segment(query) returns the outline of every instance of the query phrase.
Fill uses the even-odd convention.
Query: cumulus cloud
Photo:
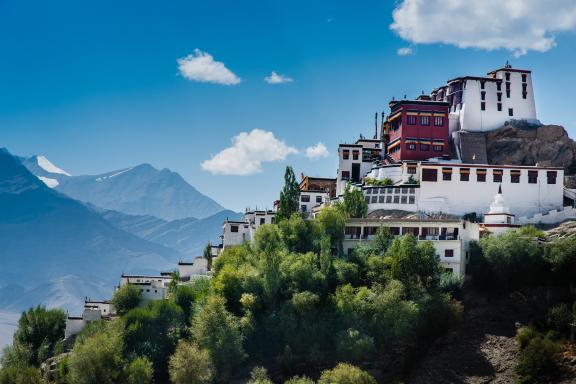
[[[231,175],[237,175],[241,176],[254,174],[262,171],[262,162],[284,161],[288,155],[299,153],[296,149],[287,145],[283,142],[277,139],[272,132],[259,129],[255,129],[250,132],[243,132],[232,138],[232,145],[215,155],[211,159],[203,161],[201,165],[203,170],[216,174]]]
[[[264,78],[265,81],[269,84],[282,84],[292,82],[293,80],[292,78],[279,74],[274,71],[272,71],[271,75]]]
[[[409,47],[402,47],[404,48],[400,48],[397,50],[397,54],[400,56],[405,56],[412,55],[413,53],[413,49]]]
[[[461,0],[402,0],[394,10],[391,29],[404,39],[412,43],[421,44],[441,43],[453,45],[462,48],[476,48],[488,50],[505,49],[512,51],[517,57],[530,51],[545,52],[555,46],[555,33],[576,30],[576,2],[572,0],[483,0],[479,1]]]
[[[240,83],[241,79],[224,65],[224,63],[214,60],[213,56],[196,48],[193,53],[183,58],[177,60],[179,70],[181,75],[185,78],[193,81],[213,83],[225,85],[235,85]]]
[[[329,153],[326,147],[323,143],[319,142],[317,145],[308,147],[306,148],[305,153],[306,156],[311,159],[316,159],[329,156]]]

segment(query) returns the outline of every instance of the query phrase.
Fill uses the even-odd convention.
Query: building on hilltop
[[[257,210],[245,212],[243,219],[238,221],[226,220],[223,224],[223,234],[221,235],[222,245],[222,250],[229,246],[240,245],[246,241],[251,241],[257,229],[262,225],[275,223],[276,217],[276,212],[271,210]]]
[[[329,178],[311,177],[302,175],[302,179],[299,185],[300,189],[300,195],[299,199],[300,203],[300,211],[307,217],[313,214],[315,208],[324,204],[328,203],[331,199],[336,197],[336,178]]]

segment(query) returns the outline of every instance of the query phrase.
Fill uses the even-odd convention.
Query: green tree
[[[40,373],[38,369],[34,367],[22,365],[23,366],[17,366],[3,367],[0,371],[0,384],[41,384],[42,382]]]
[[[268,376],[267,370],[265,368],[261,367],[257,367],[253,368],[250,374],[250,380],[246,383],[249,384],[273,384],[273,383]]]
[[[69,367],[69,379],[72,384],[110,384],[115,383],[121,378],[123,371],[122,344],[122,340],[118,331],[112,327],[107,327],[105,331],[96,333],[79,341],[75,344],[68,361]]]
[[[153,376],[153,372],[154,373],[152,364],[147,358],[143,357],[138,357],[131,362],[126,369],[125,375],[127,384],[148,384],[152,383]]]
[[[365,197],[361,189],[357,188],[352,188],[350,184],[348,183],[345,188],[342,203],[338,206],[345,212],[348,217],[355,218],[361,218],[366,216],[368,210],[368,206],[365,200]]]
[[[315,247],[315,241],[319,235],[319,229],[315,221],[311,220],[304,220],[300,214],[294,214],[286,220],[281,221],[278,225],[282,241],[286,246],[289,251],[303,253],[313,251]]]
[[[47,310],[44,306],[38,306],[22,313],[18,323],[18,328],[14,336],[14,348],[19,351],[19,356],[27,356],[26,364],[32,365],[37,367],[46,359],[52,356],[56,345],[64,336],[66,314],[62,310],[54,309]]]
[[[349,364],[341,363],[334,368],[335,369],[323,371],[317,384],[377,384],[376,380],[368,373],[355,366]]]
[[[203,253],[203,257],[207,260],[208,268],[208,270],[211,270],[212,266],[213,259],[212,252],[212,246],[211,242],[208,242],[208,243],[204,249]]]
[[[280,194],[279,204],[276,216],[278,222],[291,217],[295,213],[299,213],[299,203],[300,189],[295,177],[292,167],[287,166],[285,171],[284,180],[285,181],[284,186]]]
[[[115,291],[112,299],[112,303],[116,311],[120,316],[135,308],[139,306],[142,298],[142,294],[139,288],[131,284],[127,284],[122,286]]]
[[[376,255],[385,256],[387,251],[391,244],[394,239],[394,235],[392,235],[388,227],[381,226],[379,227],[375,236],[371,243],[371,247]]]
[[[330,238],[331,248],[333,253],[340,254],[342,250],[342,241],[344,238],[344,233],[347,217],[342,211],[334,207],[324,207],[318,214],[315,220],[317,220],[320,226],[322,233]]]
[[[181,340],[178,345],[174,354],[170,357],[169,366],[170,379],[173,384],[207,384],[211,382],[214,375],[214,368],[208,350],[204,349],[200,349],[194,344],[187,341]]]
[[[191,330],[193,340],[200,348],[204,348],[209,351],[212,361],[215,367],[216,377],[219,382],[227,382],[236,366],[242,362],[246,356],[243,347],[243,341],[239,325],[239,320],[226,310],[225,302],[223,298],[218,296],[211,296],[204,307],[197,313],[193,320]]]
[[[284,382],[284,384],[315,384],[315,382],[311,379],[305,376],[295,376]]]
[[[124,316],[122,320],[125,352],[128,356],[144,356],[151,360],[154,367],[156,378],[160,381],[165,381],[168,376],[168,358],[174,351],[184,326],[183,312],[181,308],[173,302],[165,300],[150,301],[145,307],[133,309]]]
[[[268,302],[273,306],[276,302],[279,288],[281,283],[280,266],[284,252],[282,244],[280,232],[276,226],[268,225],[264,225],[259,228],[255,235],[254,242],[254,249],[259,258],[259,269],[262,274],[264,293]]]

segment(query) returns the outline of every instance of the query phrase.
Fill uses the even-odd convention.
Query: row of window
[[[439,127],[443,127],[444,125],[444,116],[434,116],[433,122],[435,126]],[[414,115],[408,115],[407,118],[407,125],[417,125],[418,123],[418,116]],[[419,116],[420,118],[420,125],[425,126],[429,126],[431,121],[429,116]]]
[[[436,182],[438,179],[438,169],[424,168],[422,171],[422,181]],[[476,169],[476,182],[486,182],[487,169]],[[521,170],[510,170],[510,183],[520,183]],[[494,169],[492,172],[492,181],[499,183],[503,181],[503,170]],[[470,181],[470,168],[460,168],[460,181]],[[442,180],[447,181],[452,181],[452,168],[442,168]],[[538,182],[538,171],[534,171],[528,170],[528,183],[535,184]],[[557,172],[555,171],[547,171],[547,184],[556,184]]]
[[[419,147],[420,151],[430,151],[431,146],[432,147],[432,151],[437,152],[443,152],[444,147],[442,146],[444,145],[439,145],[433,144],[435,145],[430,146],[430,144],[419,144]],[[415,143],[407,143],[406,145],[406,149],[409,150],[416,150],[417,148],[417,144]]]
[[[367,188],[363,191],[366,195],[375,194],[415,194],[415,188],[411,187],[388,188],[382,187],[380,188],[374,187],[372,188]]]
[[[309,203],[311,200],[311,196],[309,195],[302,194],[300,198],[301,203],[302,202]],[[315,197],[316,203],[322,203],[322,196],[317,196]]]
[[[388,196],[381,195],[377,196],[376,194],[372,196],[365,196],[365,202],[368,204],[415,204],[416,200],[414,195],[408,195],[410,196],[402,195],[386,195]]]
[[[343,152],[343,158],[344,160],[348,160],[350,156],[350,150],[346,149],[344,149]],[[353,160],[358,160],[359,158],[359,150],[353,150],[352,153]]]

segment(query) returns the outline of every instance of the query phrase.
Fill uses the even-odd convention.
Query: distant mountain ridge
[[[216,202],[201,193],[188,183],[177,173],[166,169],[159,170],[148,164],[144,164],[96,175],[71,176],[51,163],[43,156],[34,156],[29,158],[20,158],[23,165],[47,185],[73,198],[85,203],[89,203],[97,207],[133,215],[145,215],[154,216],[167,221],[191,218],[205,218],[225,209]]]
[[[0,150],[0,157],[0,280],[0,306],[5,309],[22,309],[40,303],[52,306],[68,307],[76,305],[78,300],[85,296],[108,298],[120,274],[126,271],[137,273],[150,273],[173,267],[181,256],[178,252],[135,236],[112,225],[95,211],[78,202],[48,187],[5,150]]]

